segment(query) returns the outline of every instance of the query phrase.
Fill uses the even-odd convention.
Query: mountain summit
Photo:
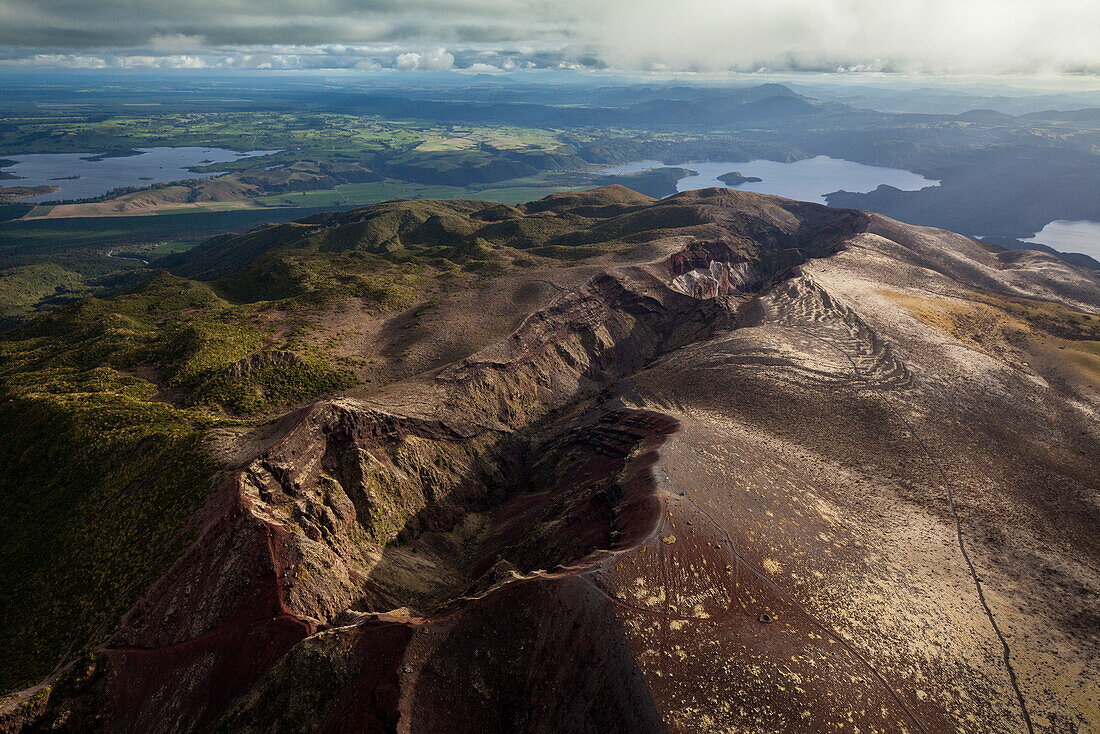
[[[951,232],[902,224],[878,215],[729,190],[689,191],[658,201],[615,185],[514,206],[475,201],[397,201],[222,237],[158,263],[165,271],[129,294],[61,309],[3,336],[0,380],[19,421],[6,420],[0,531],[41,555],[5,550],[2,628],[9,688],[31,686],[3,700],[0,731],[235,732],[1075,731],[1096,721],[1100,494],[1100,274],[1037,252],[1007,251]],[[66,482],[88,474],[88,491],[76,498]]]

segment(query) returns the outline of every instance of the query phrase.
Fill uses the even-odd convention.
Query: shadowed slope
[[[308,264],[357,250],[395,263],[472,253],[584,251],[584,260],[537,261],[518,277],[552,284],[516,306],[514,327],[448,363],[301,407],[266,427],[226,436],[220,450],[231,469],[194,522],[202,532],[101,648],[93,665],[62,677],[49,697],[7,711],[10,730],[201,731],[639,731],[958,731],[1074,730],[1095,726],[1097,645],[1087,632],[1100,576],[1095,533],[1100,400],[1082,365],[1059,353],[1086,354],[1100,310],[1100,279],[1052,258],[1013,259],[966,238],[853,212],[731,191],[689,192],[657,203],[610,186],[515,207],[468,202],[401,202],[315,218],[236,273],[264,291],[263,267],[294,252]],[[462,311],[442,298],[422,341],[439,342]],[[977,339],[967,320],[981,317],[1002,329],[997,339]]]

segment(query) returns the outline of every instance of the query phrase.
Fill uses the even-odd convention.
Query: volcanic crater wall
[[[348,399],[318,403],[285,418],[282,438],[226,480],[201,515],[199,539],[128,615],[122,628],[103,649],[94,670],[72,693],[64,721],[103,731],[206,731],[225,715],[233,701],[260,682],[287,651],[323,630],[363,624],[364,616],[392,612],[416,625],[500,594],[502,588],[537,573],[566,574],[641,541],[653,528],[661,512],[648,471],[653,451],[676,424],[658,414],[598,408],[591,398],[669,349],[700,338],[735,315],[720,301],[703,302],[674,292],[642,268],[614,275],[604,274],[527,319],[509,339],[412,388],[438,395],[440,419],[414,416]],[[43,728],[59,723],[59,709],[38,720]]]
[[[840,212],[810,231],[795,223],[757,243],[742,236],[695,243],[662,263],[606,271],[526,318],[509,338],[433,375],[422,377],[369,402],[345,398],[313,404],[282,419],[282,436],[224,482],[198,518],[199,539],[128,615],[122,628],[103,648],[91,673],[78,680],[26,730],[207,732],[221,721],[232,731],[265,730],[301,715],[317,730],[352,731],[357,720],[385,730],[419,721],[418,731],[440,731],[468,710],[478,713],[470,722],[511,719],[536,732],[538,708],[558,712],[566,730],[633,721],[650,731],[661,727],[605,600],[576,575],[600,560],[641,543],[655,528],[662,508],[649,471],[659,444],[678,426],[662,414],[614,408],[612,386],[661,356],[739,322],[738,301],[721,297],[762,290],[780,281],[807,258],[828,255],[864,223],[855,212]],[[475,640],[490,635],[489,619],[540,650],[559,690],[542,692],[522,650],[501,643],[502,660],[483,659]],[[457,669],[477,672],[484,680],[469,691],[454,691]],[[300,690],[317,664],[332,674],[314,690]],[[424,696],[451,691],[447,706],[425,707]],[[582,650],[584,639],[605,640],[603,650]],[[538,631],[559,629],[558,645]],[[527,685],[508,685],[508,675],[523,677]]]
[[[796,267],[811,258],[824,257],[838,252],[851,237],[867,228],[871,222],[865,213],[852,211],[809,209],[809,222],[798,221],[792,232],[765,226],[746,238],[744,222],[736,221],[717,240],[697,239],[682,250],[671,255],[666,262],[672,290],[701,299],[709,299],[739,293],[751,293],[763,291],[788,278]]]

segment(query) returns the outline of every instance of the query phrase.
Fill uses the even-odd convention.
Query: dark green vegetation
[[[0,525],[5,540],[0,556],[5,582],[0,590],[1,625],[8,631],[0,687],[9,689],[31,685],[70,655],[101,639],[188,539],[182,531],[187,518],[203,503],[216,466],[200,451],[199,434],[187,413],[150,400],[149,385],[102,369],[63,377],[20,390],[6,384],[0,412],[5,450],[0,461],[0,494],[5,504]]]
[[[164,269],[128,292],[107,299],[91,298],[56,309],[0,335],[0,525],[5,542],[0,553],[2,627],[7,631],[0,688],[11,689],[39,681],[63,660],[98,643],[189,538],[186,520],[203,504],[219,466],[202,449],[203,437],[213,428],[254,423],[287,406],[352,386],[359,380],[351,369],[338,366],[325,341],[303,326],[310,316],[351,304],[368,313],[386,314],[420,301],[434,289],[454,290],[551,256],[571,260],[609,251],[608,241],[656,224],[643,218],[608,227],[595,217],[650,201],[624,189],[609,189],[591,219],[578,212],[562,218],[537,203],[522,207],[462,200],[389,202],[363,210],[322,214],[237,235],[220,236],[184,253],[163,256],[152,265]]]
[[[334,274],[338,261],[319,256],[310,260],[296,241],[297,253],[271,257],[253,270],[256,280],[235,290],[249,290],[251,304],[235,305],[217,294],[225,289],[161,273],[125,295],[106,300],[90,299],[58,310],[5,334],[0,344],[0,441],[6,448],[0,459],[0,532],[6,538],[0,556],[2,626],[8,631],[0,687],[8,689],[40,680],[63,656],[99,640],[186,539],[183,525],[204,500],[216,467],[199,449],[204,430],[236,421],[235,415],[249,415],[350,386],[353,376],[345,369],[333,369],[318,349],[295,338],[293,328],[294,301],[271,302],[260,298],[297,298],[304,303],[353,293],[386,309],[405,301],[410,276],[382,275],[383,259],[360,265],[360,272]],[[296,277],[279,268],[297,257]],[[275,270],[283,277],[278,283],[260,284]],[[278,241],[279,227],[259,234]],[[305,225],[285,225],[293,230],[306,231]]]
[[[126,295],[107,300],[90,299],[54,312],[6,334],[0,344],[0,441],[6,447],[0,458],[0,532],[5,538],[0,563],[5,582],[0,592],[1,623],[9,632],[0,687],[11,688],[38,680],[63,657],[99,639],[187,539],[183,524],[205,500],[216,465],[199,447],[204,430],[236,421],[230,414],[250,414],[350,385],[350,373],[329,368],[322,355],[304,349],[301,355],[264,348],[272,333],[262,306],[235,306],[220,298],[210,286],[161,273]]]
[[[664,167],[632,174],[620,175],[609,175],[599,177],[596,182],[601,185],[622,185],[644,194],[657,198],[664,198],[677,192],[676,184],[681,178],[694,174],[689,169],[672,167]]]
[[[36,207],[30,204],[2,204],[0,207],[0,222],[6,222],[21,218]]]
[[[775,83],[746,88],[665,84],[563,84],[462,78],[411,83],[406,79],[241,78],[80,75],[40,78],[30,73],[0,76],[0,153],[119,151],[145,146],[211,145],[239,150],[281,150],[275,155],[216,165],[226,176],[114,193],[92,203],[35,207],[31,212],[0,206],[0,327],[85,295],[108,295],[134,283],[130,276],[142,263],[119,255],[183,249],[217,233],[302,216],[300,209],[360,206],[397,198],[474,198],[516,203],[593,183],[621,183],[656,197],[674,193],[676,167],[619,178],[598,178],[599,166],[656,158],[672,166],[705,160],[796,160],[820,154],[912,170],[943,182],[942,186],[909,193],[886,188],[867,194],[835,194],[832,204],[874,210],[911,222],[941,226],[1012,247],[1053,219],[1100,219],[1099,118],[1094,111],[1008,115],[892,114],[811,99]],[[36,221],[46,217],[76,217],[72,226]],[[147,222],[117,215],[150,215]],[[219,211],[243,206],[251,212]]]
[[[152,274],[143,262],[165,253],[190,247],[217,234],[250,229],[262,223],[287,220],[317,212],[311,208],[287,209],[275,211],[233,211],[151,216],[56,219],[31,219],[0,223],[0,328],[9,328],[36,312],[48,310],[84,297],[123,292]]]
[[[403,200],[382,203],[360,210],[319,214],[294,222],[259,229],[244,235],[215,238],[188,251],[165,256],[153,263],[183,277],[214,282],[220,291],[236,301],[248,303],[285,299],[324,304],[343,298],[366,299],[383,309],[409,304],[421,290],[435,282],[458,288],[471,276],[489,276],[524,266],[532,256],[574,260],[606,252],[620,246],[613,243],[641,228],[688,226],[697,223],[689,212],[670,208],[660,215],[672,218],[664,224],[641,219],[607,220],[608,215],[651,200],[621,187],[600,188],[603,203],[558,215],[552,207],[571,200],[567,192],[521,206],[470,200]]]

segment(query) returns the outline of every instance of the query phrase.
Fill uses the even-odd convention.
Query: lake
[[[1072,252],[1083,253],[1096,259],[1100,260],[1100,223],[1086,220],[1073,221],[1067,220],[1057,220],[1049,223],[1040,231],[1030,238],[1021,240],[1022,242],[1042,244],[1063,252]]]
[[[35,202],[92,198],[122,187],[146,187],[156,183],[218,176],[218,172],[198,172],[190,170],[193,166],[204,166],[280,152],[261,150],[244,153],[218,148],[194,147],[135,148],[136,155],[104,157],[96,153],[81,153],[4,155],[0,157],[16,164],[3,168],[3,172],[20,178],[4,181],[3,186],[59,186],[59,191],[18,200],[22,202]]]
[[[713,187],[730,188],[825,204],[827,195],[839,191],[858,193],[869,192],[884,184],[903,190],[915,190],[939,185],[939,181],[931,180],[913,172],[900,169],[867,165],[825,156],[786,163],[760,159],[747,162],[720,162],[714,161],[674,164],[698,173],[681,179],[677,183],[678,192]],[[645,160],[599,171],[605,175],[622,175],[660,168],[666,165],[658,161]],[[719,180],[718,176],[735,171],[746,177],[755,177],[763,180],[731,186]]]

